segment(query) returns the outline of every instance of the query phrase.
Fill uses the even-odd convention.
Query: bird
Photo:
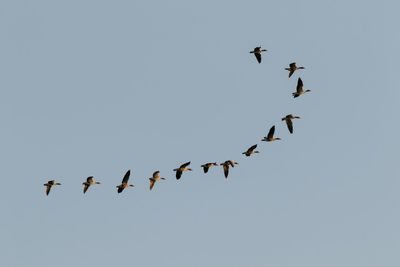
[[[272,137],[274,136],[275,129],[275,125],[271,127],[268,133],[269,134],[260,141],[262,141],[271,142],[269,141],[281,140],[281,138],[276,138]]]
[[[43,185],[46,186],[46,195],[49,195],[50,191],[52,186],[56,185],[60,185],[62,184],[54,181],[56,180],[51,180],[49,181],[45,184]]]
[[[130,187],[135,187],[135,185],[128,185],[128,181],[130,176],[130,170],[128,170],[122,180],[122,181],[121,185],[116,186],[118,189],[118,193],[121,193],[125,188]]]
[[[223,167],[225,178],[227,178],[229,173],[229,166],[234,167],[234,165],[236,165],[240,163],[230,160],[228,160],[226,161],[225,162],[220,164],[222,167],[223,165]]]
[[[290,133],[292,134],[293,132],[293,128],[292,119],[300,119],[300,117],[292,115],[293,114],[290,114],[285,117],[281,119],[283,120],[281,121],[286,121],[287,126]]]
[[[189,168],[185,168],[189,165],[190,165],[190,161],[188,162],[187,162],[181,165],[179,168],[173,169],[173,171],[176,171],[176,178],[178,181],[181,177],[183,171],[191,171],[193,170]]]
[[[150,183],[150,189],[151,191],[156,181],[161,180],[167,180],[164,178],[159,176],[160,171],[155,171],[157,172],[154,172],[152,177],[150,179],[149,177]]]
[[[204,173],[207,173],[210,167],[217,166],[219,165],[215,162],[213,163],[207,163],[200,166],[203,168]]]
[[[308,92],[312,91],[308,89],[307,90],[303,90],[303,83],[301,79],[302,78],[298,78],[298,84],[297,82],[296,92],[292,93],[293,97],[295,98],[307,92]]]
[[[247,156],[248,157],[253,154],[258,153],[260,152],[258,151],[254,151],[254,150],[257,146],[257,144],[256,144],[252,146],[248,149],[248,150],[242,153],[243,154]]]
[[[306,69],[303,67],[298,67],[296,66],[296,62],[292,62],[294,63],[289,64],[289,68],[286,68],[284,69],[289,71],[289,79],[295,71],[299,69]]]
[[[102,184],[99,182],[95,182],[93,179],[94,176],[89,176],[86,181],[86,182],[81,183],[84,185],[83,194],[85,194],[89,187],[94,184]]]
[[[266,49],[261,49],[261,46],[254,48],[254,50],[249,52],[252,53],[255,55],[255,56],[259,64],[260,62],[261,64],[261,53],[267,51]]]

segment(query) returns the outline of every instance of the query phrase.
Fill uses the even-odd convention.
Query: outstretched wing
[[[290,69],[295,69],[296,67],[296,63],[294,62],[289,64]]]
[[[229,173],[229,166],[226,164],[224,164],[223,167],[225,178],[227,178]]]
[[[84,184],[83,194],[84,193],[85,194],[88,189],[90,185],[88,184]]]
[[[87,181],[88,183],[92,183],[93,181],[93,176],[89,176],[87,179]]]
[[[153,178],[155,178],[159,177],[159,172],[161,171],[157,171],[153,173]]]
[[[255,56],[259,64],[260,63],[261,63],[262,58],[261,57],[261,53],[257,52],[259,53],[254,53]]]
[[[184,168],[188,166],[188,164],[189,166],[191,162],[189,162],[191,161],[187,162],[181,165],[180,168]]]
[[[118,193],[121,193],[124,189],[124,187],[118,187]]]
[[[176,173],[176,179],[179,180],[181,178],[182,172],[183,171],[177,170]]]
[[[301,79],[302,78],[298,78],[297,88],[296,89],[297,93],[300,93],[303,89],[303,83]]]
[[[51,189],[51,185],[49,183],[46,187],[46,195],[49,195]]]
[[[151,178],[149,178],[150,182],[150,189],[151,191],[155,183],[155,180]]]
[[[293,133],[293,127],[292,120],[290,119],[286,119],[286,122],[288,129],[291,134]]]
[[[252,146],[247,150],[248,153],[253,152],[253,151],[257,146],[257,144]]]
[[[130,176],[130,170],[128,170],[123,178],[122,183],[123,184],[127,184]]]
[[[209,167],[205,166],[203,167],[204,173],[207,173],[209,169]]]
[[[275,129],[275,125],[271,127],[268,133],[267,137],[268,139],[272,139],[274,135]]]
[[[289,76],[289,78],[292,76],[295,70],[294,69],[290,69]]]

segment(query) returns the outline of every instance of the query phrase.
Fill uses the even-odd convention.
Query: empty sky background
[[[400,4],[388,1],[59,1],[0,1],[0,78],[1,160],[0,211],[1,221],[0,236],[1,266],[190,266],[366,267],[373,266],[400,266],[400,236],[399,123],[398,48],[400,44],[397,16]],[[213,168],[205,176],[199,166],[206,162],[222,162],[232,158],[240,163],[225,180],[221,167]],[[128,169],[132,169],[131,182],[137,186],[117,195],[115,187]],[[172,170],[190,159],[194,170],[177,181]],[[303,118],[294,122],[294,135],[289,134],[281,118],[290,112]],[[83,195],[81,182],[90,174],[102,182]],[[259,142],[272,125],[276,125],[276,135],[284,140],[274,143]],[[292,99],[298,76],[303,79],[304,87],[313,91],[296,99]],[[296,72],[289,80],[284,69],[292,60],[307,68]],[[158,182],[150,193],[148,177],[158,169],[167,180]],[[267,49],[261,65],[249,51],[259,45]],[[240,153],[257,142],[261,153],[248,158]],[[62,183],[46,196],[43,184],[52,178]]]

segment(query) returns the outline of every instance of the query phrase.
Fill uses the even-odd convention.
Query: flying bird
[[[241,153],[247,156],[248,157],[253,154],[258,153],[260,152],[258,151],[254,151],[254,150],[257,146],[257,144],[252,146],[247,150],[248,151]]]
[[[51,180],[49,181],[45,184],[43,185],[46,186],[46,195],[49,195],[50,191],[52,186],[57,185],[61,185],[61,183],[56,183],[55,180]]]
[[[167,180],[164,178],[159,176],[160,171],[155,171],[157,172],[154,172],[152,177],[150,179],[149,177],[150,183],[150,189],[151,191],[156,181],[161,180]]]
[[[303,90],[303,83],[301,79],[302,78],[298,78],[298,84],[297,82],[296,92],[292,93],[293,97],[295,98],[301,95],[307,93],[305,92],[310,92],[311,90],[307,89],[309,90]]]
[[[249,52],[252,53],[255,55],[255,56],[259,64],[260,62],[261,64],[262,56],[261,58],[261,53],[267,51],[266,49],[261,49],[261,46],[254,48],[254,50]]]
[[[187,171],[191,171],[193,170],[189,168],[185,168],[189,165],[190,165],[190,161],[188,162],[183,164],[178,168],[172,170],[175,171],[176,171],[176,179],[179,180],[181,178],[182,174],[182,172]]]
[[[207,173],[210,167],[217,166],[219,165],[215,162],[213,163],[207,163],[200,166],[203,168],[204,173]]]
[[[93,179],[94,176],[89,176],[86,181],[86,182],[81,183],[84,185],[83,193],[85,194],[88,189],[91,185],[98,184],[102,184],[99,182],[95,182]]]
[[[122,181],[121,185],[116,186],[118,189],[118,193],[121,193],[125,188],[130,187],[135,187],[135,185],[128,185],[128,181],[130,176],[130,170],[128,170],[122,180]]]
[[[286,121],[287,126],[290,133],[292,134],[293,132],[293,128],[292,119],[300,119],[300,117],[296,116],[294,116],[291,114],[287,115],[286,117],[282,118],[282,121]]]
[[[223,167],[225,178],[227,178],[229,173],[229,166],[234,167],[234,165],[236,165],[240,163],[230,160],[228,160],[226,161],[225,162],[220,164],[222,167],[223,165]]]
[[[289,71],[289,78],[291,77],[296,70],[301,69],[306,69],[303,67],[298,67],[296,66],[296,62],[292,62],[294,63],[289,64],[289,68],[286,68],[284,69]]]

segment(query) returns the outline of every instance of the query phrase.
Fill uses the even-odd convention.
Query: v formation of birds
[[[206,163],[200,166],[203,168],[204,173],[208,172],[209,168],[218,166],[222,166],[223,168],[225,178],[228,178],[229,168],[239,164],[238,162],[232,160],[228,160],[219,164],[216,162]],[[118,193],[122,193],[125,188],[136,186],[128,183],[131,171],[129,169],[124,176],[120,185],[116,186]],[[192,171],[192,169],[187,167],[191,164],[190,160],[179,167],[172,170],[176,172],[176,179],[179,180],[185,171]],[[293,119],[299,119],[301,117],[288,114],[281,120],[286,122],[287,127],[290,133],[293,134]],[[82,183],[84,195],[92,185],[101,184],[100,182],[94,180],[94,176],[90,176]],[[293,97],[296,98],[310,91],[309,89],[305,90],[303,88],[303,83],[300,77],[298,80],[296,90],[297,91],[292,93]],[[167,180],[159,175],[160,171],[155,171],[149,179],[150,183],[149,189],[152,190],[156,182],[160,180]],[[273,141],[280,140],[282,139],[274,137],[275,129],[275,124],[270,129],[267,135],[261,141],[271,142]],[[249,52],[254,54],[259,64],[261,63],[262,59],[261,53],[268,51],[260,46]],[[296,62],[294,62],[289,64],[289,68],[285,68],[289,73],[288,77],[290,78],[296,70],[305,69],[306,68],[296,66]],[[242,153],[247,157],[260,152],[256,150],[258,144],[255,144]],[[51,188],[56,185],[62,185],[54,180],[51,180],[44,184],[46,187],[46,195],[49,195]]]

